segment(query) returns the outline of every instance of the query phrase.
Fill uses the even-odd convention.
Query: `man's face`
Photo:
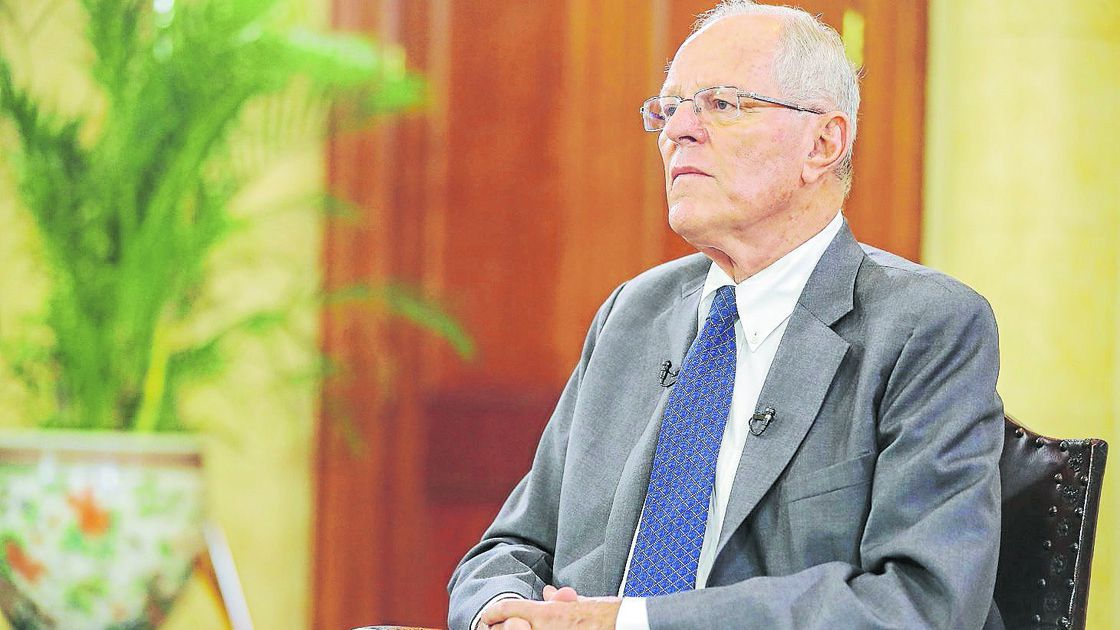
[[[802,166],[813,145],[809,119],[792,110],[776,107],[745,108],[740,118],[727,124],[704,122],[687,101],[672,116],[659,137],[659,148],[663,157],[670,227],[697,248],[720,248],[727,238],[750,239],[752,232],[795,220],[794,194],[801,185]],[[770,16],[734,16],[718,20],[685,42],[678,51],[670,67],[661,94],[690,98],[697,90],[714,86],[731,86],[769,96],[783,98],[773,78],[772,61],[782,23]]]

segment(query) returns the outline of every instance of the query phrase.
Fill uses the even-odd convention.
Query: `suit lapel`
[[[787,465],[813,423],[838,367],[848,348],[848,343],[813,317],[805,308],[797,306],[792,315],[760,395],[757,409],[773,408],[775,412],[772,422],[760,436],[749,435],[733,484],[721,532],[717,556],[735,530],[750,513]]]
[[[814,269],[792,314],[760,394],[757,409],[773,408],[775,412],[772,422],[760,436],[749,435],[735,477],[717,548],[716,561],[733,533],[751,513],[792,458],[815,420],[849,344],[831,329],[831,325],[852,310],[855,278],[865,255],[845,223]]]
[[[642,510],[649,481],[651,465],[670,388],[661,388],[660,397],[651,415],[646,419],[639,438],[631,449],[624,465],[614,498],[605,533],[603,594],[614,594],[621,583],[636,527]],[[683,285],[681,298],[660,314],[654,324],[658,339],[662,340],[664,356],[671,361],[675,369],[679,369],[697,333],[697,312],[705,276],[702,275]]]

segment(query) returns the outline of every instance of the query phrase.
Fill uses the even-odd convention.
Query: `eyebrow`
[[[681,88],[678,84],[662,84],[658,95],[662,96],[679,95],[683,96]],[[690,95],[699,90],[719,86],[733,86],[740,90],[744,89],[736,85],[725,82],[698,82],[695,84],[699,86],[689,92]]]

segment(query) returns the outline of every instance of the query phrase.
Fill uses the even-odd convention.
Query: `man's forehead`
[[[782,28],[782,18],[770,15],[735,15],[719,19],[693,34],[682,44],[668,67],[662,93],[673,93],[698,89],[715,85],[736,85],[744,87],[743,83],[769,82],[774,51]]]

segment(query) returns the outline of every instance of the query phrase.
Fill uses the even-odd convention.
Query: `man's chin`
[[[676,233],[690,243],[694,243],[695,239],[699,239],[704,232],[708,230],[712,220],[710,213],[690,202],[680,202],[670,206],[668,214],[669,227]]]

